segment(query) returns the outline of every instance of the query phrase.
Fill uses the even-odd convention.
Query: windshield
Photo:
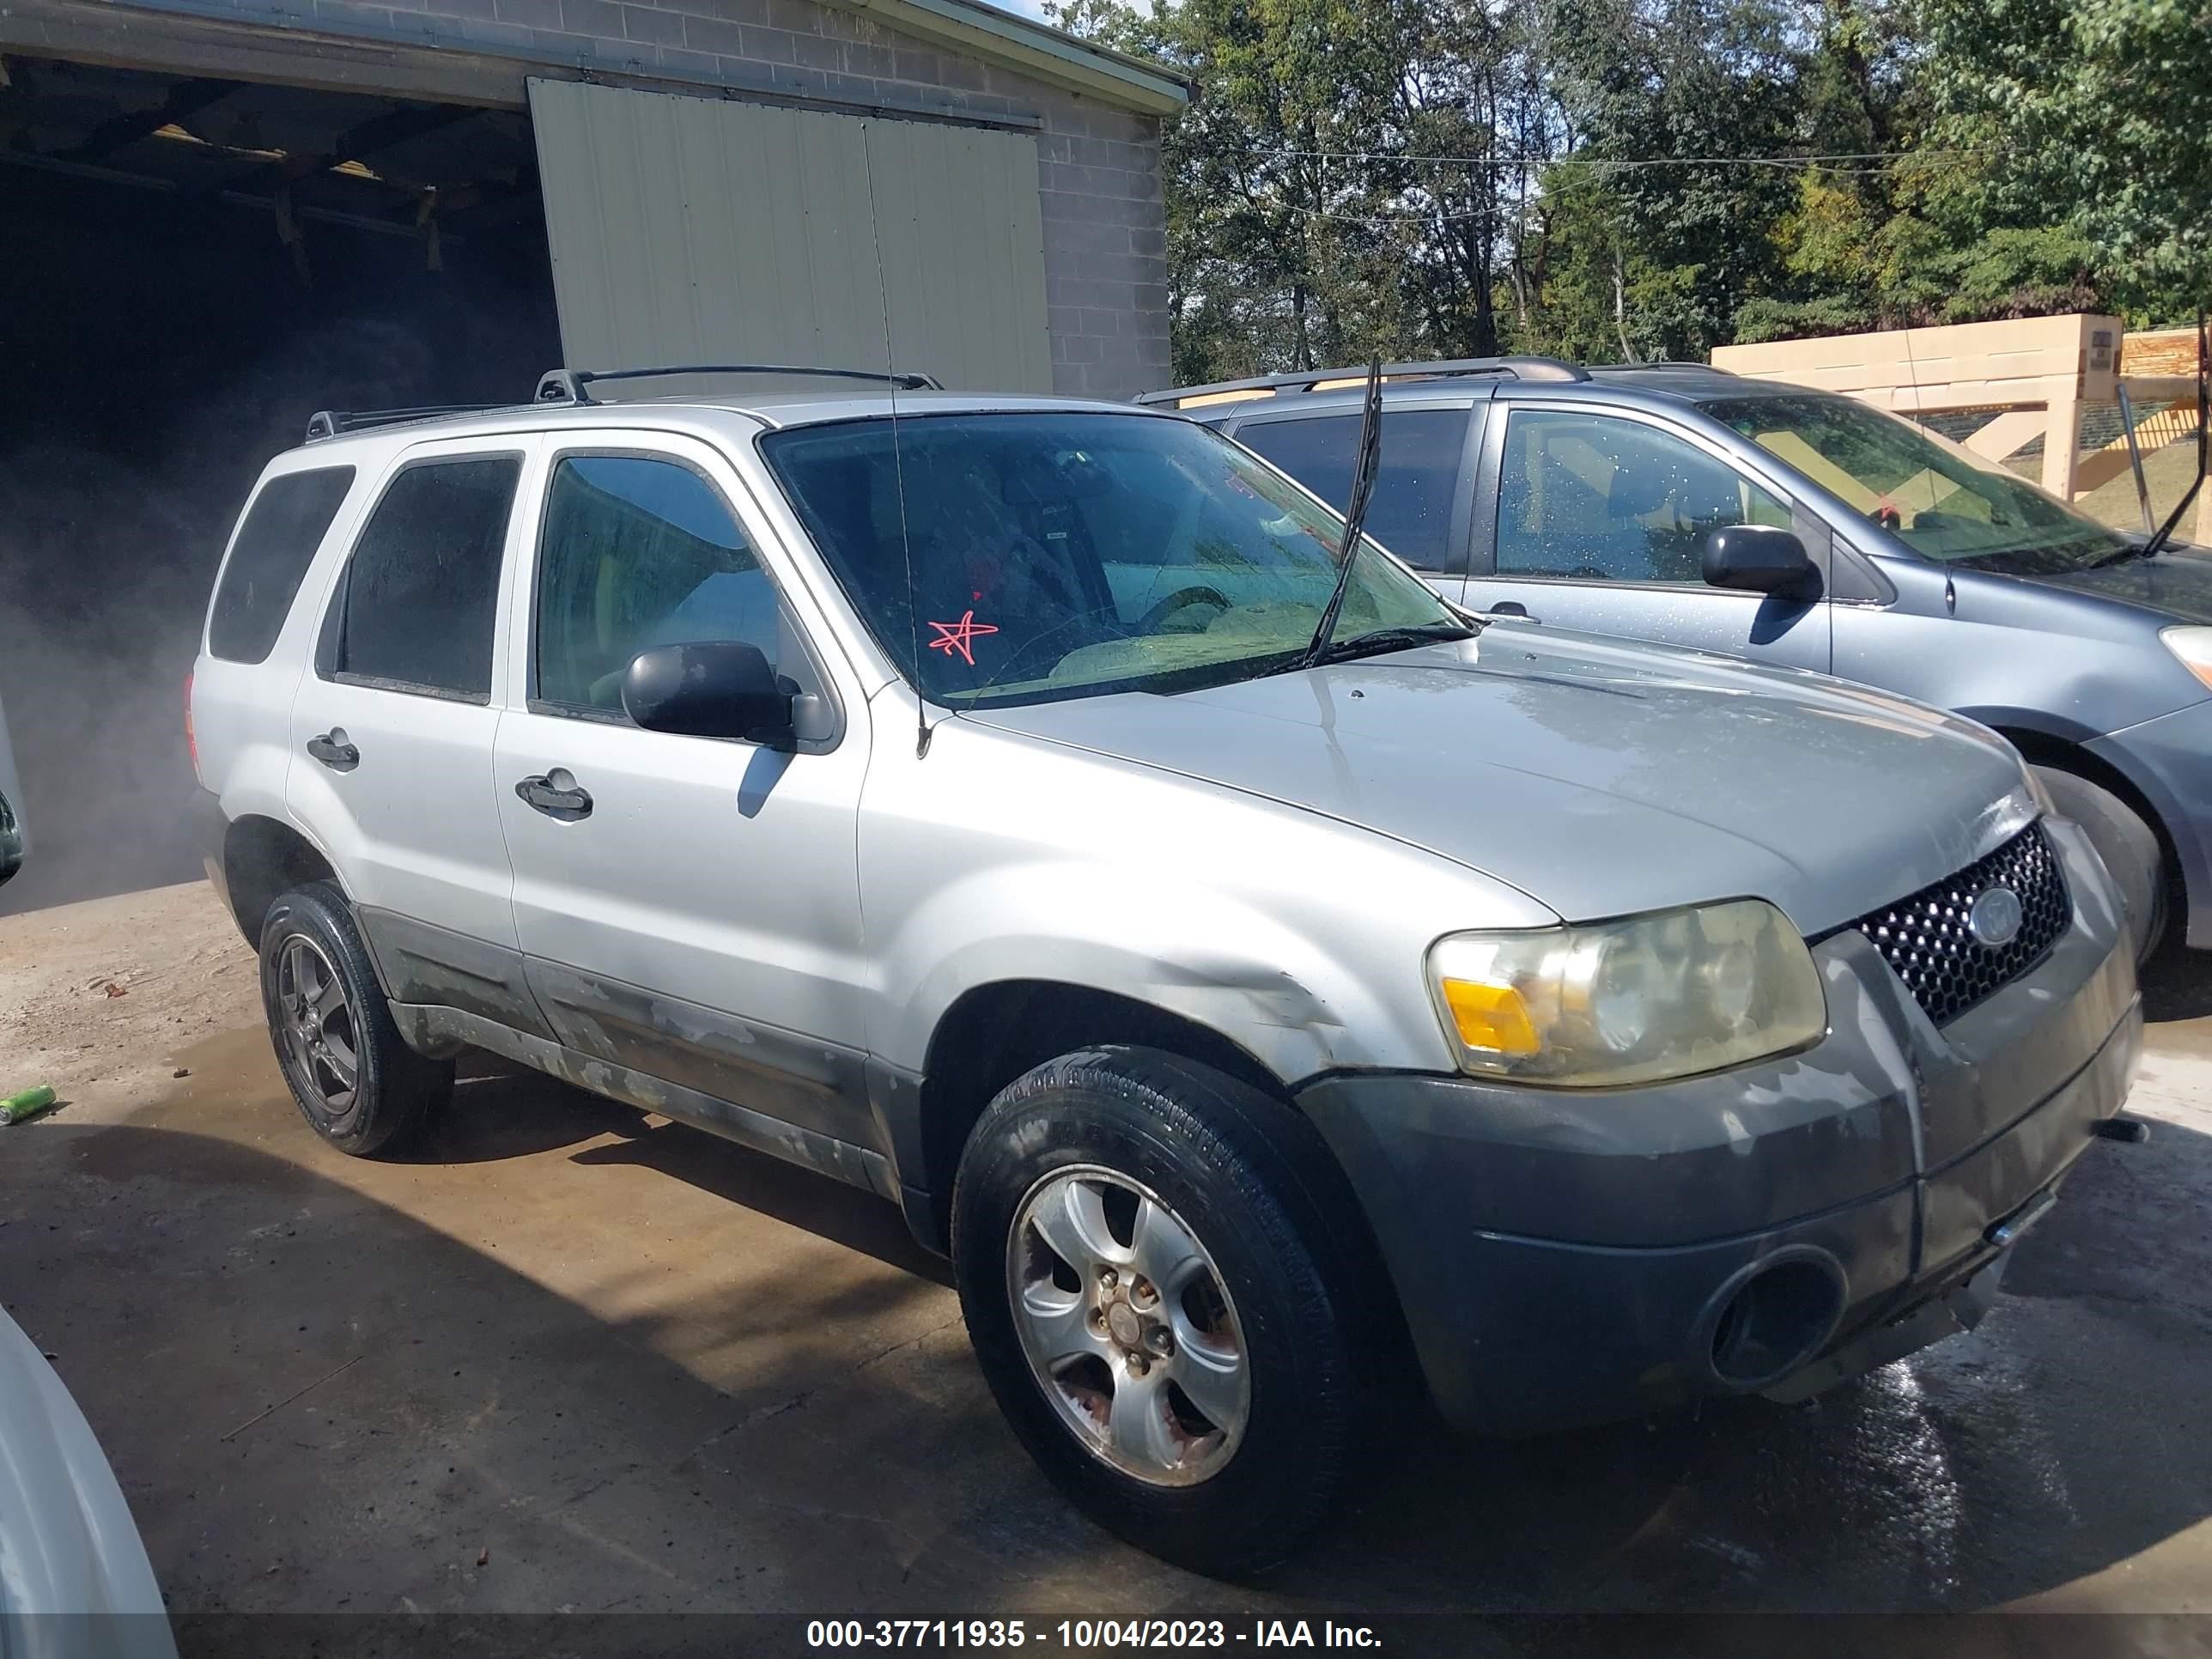
[[[1724,400],[1706,404],[1709,412],[1875,522],[1924,559],[2019,574],[2058,574],[2112,561],[2134,545],[1998,465],[1899,418],[1844,398],[1806,393]]]
[[[955,704],[1055,699],[1133,690],[1173,691],[1243,678],[1291,665],[1306,651],[1337,580],[1342,520],[1227,439],[1188,422],[1152,416],[1030,411],[908,416],[894,424],[878,417],[765,434],[759,447],[866,624],[906,677],[933,700]],[[1339,647],[1382,629],[1454,629],[1460,620],[1431,591],[1370,543],[1364,543],[1332,639]]]

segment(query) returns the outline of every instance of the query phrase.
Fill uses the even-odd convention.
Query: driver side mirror
[[[1774,526],[1744,524],[1717,528],[1706,537],[1702,551],[1702,573],[1705,583],[1722,588],[1759,592],[1804,602],[1818,599],[1821,592],[1821,576],[1796,533]]]
[[[5,793],[0,793],[0,885],[4,885],[21,868],[24,854],[24,840],[20,822]]]
[[[649,649],[633,659],[625,673],[621,691],[623,707],[631,720],[642,729],[682,735],[737,739],[771,747],[788,747],[796,741],[794,698],[758,647],[744,641],[720,641],[667,645]]]

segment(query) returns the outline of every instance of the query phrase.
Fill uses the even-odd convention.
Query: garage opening
[[[35,855],[0,897],[1,913],[192,878],[199,866],[185,821],[194,784],[182,737],[183,694],[213,573],[234,517],[265,459],[299,441],[313,410],[521,400],[561,353],[533,132],[522,112],[8,57],[0,66],[0,214],[9,257],[0,258],[0,339],[12,394],[0,416],[0,687],[21,775]]]

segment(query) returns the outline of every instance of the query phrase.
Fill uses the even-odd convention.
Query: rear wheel
[[[1212,1575],[1246,1575],[1284,1559],[1330,1515],[1352,1474],[1374,1283],[1339,1250],[1320,1201],[1335,1173],[1312,1129],[1273,1100],[1212,1069],[1154,1051],[1115,1048],[1071,1054],[1036,1069],[1001,1092],[973,1131],[954,1188],[953,1254],[963,1311],[982,1369],[1017,1435],[1060,1490],[1110,1531],[1165,1559]]]
[[[2168,876],[2159,836],[2140,814],[2112,792],[2073,773],[2039,764],[2033,769],[2044,785],[2059,814],[2079,824],[2118,886],[2136,941],[2138,966],[2150,957],[2166,931],[2168,917]]]
[[[302,1115],[323,1139],[350,1155],[366,1156],[401,1147],[422,1128],[451,1097],[454,1072],[452,1061],[433,1061],[409,1048],[398,1032],[343,895],[332,882],[316,882],[279,896],[265,915],[260,949],[260,975],[266,1018],[279,1064]]]

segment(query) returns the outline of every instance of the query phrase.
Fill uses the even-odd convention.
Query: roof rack
[[[1283,392],[1303,392],[1364,386],[1368,370],[1355,367],[1308,371],[1231,381],[1143,394],[1136,401],[1142,405],[1185,408],[1273,397]],[[1385,383],[1468,377],[1500,377],[1530,381],[1562,382],[1587,380],[1587,371],[1564,360],[1531,356],[1503,356],[1384,364],[1381,375]]]
[[[514,407],[511,403],[435,405],[384,410],[352,411],[323,410],[313,413],[307,423],[305,441],[310,443],[353,431],[461,414],[477,413]]]
[[[588,405],[594,402],[586,388],[599,382],[697,374],[712,374],[843,379],[888,384],[902,390],[943,390],[941,385],[931,376],[916,374],[897,374],[814,366],[753,364],[706,364],[593,371],[556,368],[543,375],[533,399],[537,404]]]
[[[1600,365],[1609,372],[1631,372],[1644,370],[1672,370],[1693,369],[1729,378],[1739,378],[1731,372],[1711,363],[1688,360],[1656,359],[1632,362]]]

